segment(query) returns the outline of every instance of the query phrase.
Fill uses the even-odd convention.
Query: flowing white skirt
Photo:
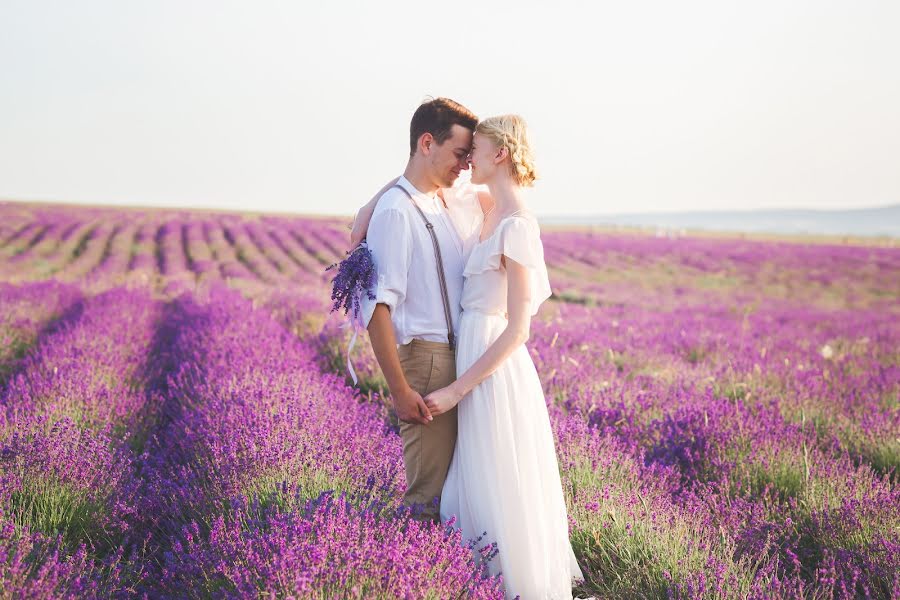
[[[446,523],[454,514],[465,540],[473,539],[487,532],[475,549],[496,541],[500,553],[488,563],[492,574],[502,572],[507,598],[520,596],[522,600],[543,599],[572,599],[571,584],[583,578],[569,541],[567,516],[552,432],[542,387],[527,348],[523,344],[491,376],[473,389],[458,405],[458,438],[446,481],[442,490],[440,512],[442,521]],[[504,329],[508,322],[501,316],[464,310],[460,323],[457,356],[457,375],[461,374],[479,358]]]

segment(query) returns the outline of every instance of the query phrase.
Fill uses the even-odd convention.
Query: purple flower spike
[[[338,272],[334,279],[331,297],[333,304],[331,313],[343,307],[345,316],[352,310],[352,321],[359,322],[360,315],[360,300],[364,291],[369,299],[374,301],[375,297],[374,291],[377,274],[375,263],[365,241],[349,252],[347,257],[335,264],[330,265],[326,270],[327,271],[337,267]]]

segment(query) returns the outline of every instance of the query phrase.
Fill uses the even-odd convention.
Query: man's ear
[[[435,142],[433,137],[431,133],[425,131],[420,137],[418,143],[419,148],[426,156],[430,154],[431,149]]]

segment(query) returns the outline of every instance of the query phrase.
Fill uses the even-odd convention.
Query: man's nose
[[[468,155],[463,158],[462,163],[461,170],[468,170],[470,166],[470,156]]]

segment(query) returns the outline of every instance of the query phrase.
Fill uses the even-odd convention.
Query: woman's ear
[[[495,156],[494,162],[497,164],[501,163],[508,155],[509,152],[507,146],[501,146],[498,150]]]

